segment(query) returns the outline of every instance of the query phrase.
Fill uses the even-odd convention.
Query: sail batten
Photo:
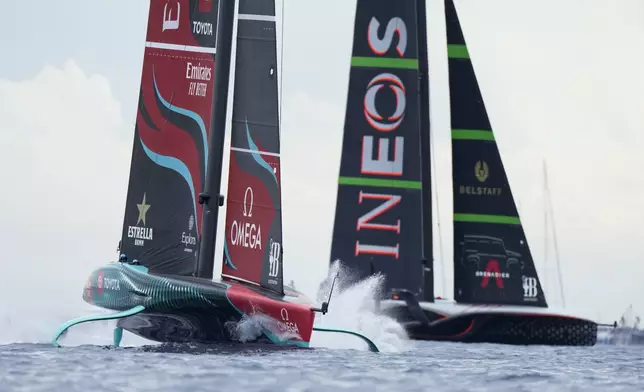
[[[546,301],[531,254],[480,90],[453,0],[445,0],[451,116],[451,134],[452,148],[454,228],[454,296],[456,301],[464,303],[517,305],[547,307]]]

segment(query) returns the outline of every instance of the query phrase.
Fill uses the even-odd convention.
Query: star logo
[[[143,225],[146,225],[146,216],[147,212],[151,206],[151,205],[146,204],[146,193],[144,193],[143,198],[141,204],[137,204],[137,208],[139,212],[137,223],[137,225],[141,222],[143,222]]]

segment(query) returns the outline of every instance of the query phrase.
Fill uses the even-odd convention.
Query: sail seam
[[[449,44],[448,46],[447,44],[448,54],[448,58],[453,59],[468,59],[470,58],[468,50],[466,45],[464,44]]]
[[[454,213],[454,218],[452,219],[456,222],[484,223],[501,224],[521,225],[519,216],[492,215],[482,214],[472,214]]]
[[[354,56],[351,60],[351,67],[361,67],[384,68],[407,69],[418,69],[418,59],[402,58],[389,58],[367,57],[362,57]]]
[[[239,14],[238,16],[238,20],[247,20],[258,21],[273,22],[273,24],[276,20],[276,17],[271,15],[248,14],[247,14]]]
[[[174,44],[159,42],[150,41],[146,41],[145,46],[150,48],[163,49],[174,50],[179,51],[190,52],[207,53],[216,54],[216,48],[212,47],[207,47],[184,45]]]
[[[414,189],[421,190],[421,182],[419,181],[400,180],[388,179],[365,178],[355,177],[350,177],[340,176],[339,179],[338,184],[343,185],[363,186],[386,187],[391,188]]]
[[[257,282],[256,282],[238,277],[238,276],[227,274],[222,273],[222,277],[233,279],[238,281],[250,284],[257,286],[262,286]]]
[[[472,140],[491,141],[495,141],[494,135],[492,131],[488,130],[483,130],[461,129],[452,129],[451,135],[453,140]]]
[[[234,151],[242,152],[246,152],[252,154],[256,154],[269,156],[280,157],[279,153],[268,152],[264,151],[260,151],[248,149],[236,147],[231,147],[230,149]]]

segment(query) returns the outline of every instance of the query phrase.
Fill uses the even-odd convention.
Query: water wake
[[[331,328],[346,329],[358,332],[370,338],[382,352],[397,352],[409,350],[411,346],[404,328],[393,319],[378,312],[375,300],[382,289],[384,281],[382,276],[376,275],[354,284],[355,280],[351,273],[342,267],[340,261],[336,260],[331,266],[327,277],[321,284],[317,294],[318,303],[325,301],[328,297],[333,278],[340,272],[334,288],[330,303],[329,312],[325,315],[317,314],[314,326]],[[311,341],[311,346],[338,349],[349,349],[367,350],[367,344],[358,338],[330,333],[314,332]]]

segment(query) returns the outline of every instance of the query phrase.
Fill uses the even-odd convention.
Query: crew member
[[[127,256],[125,254],[121,254],[119,258],[119,262],[124,263],[128,262],[127,261]]]

